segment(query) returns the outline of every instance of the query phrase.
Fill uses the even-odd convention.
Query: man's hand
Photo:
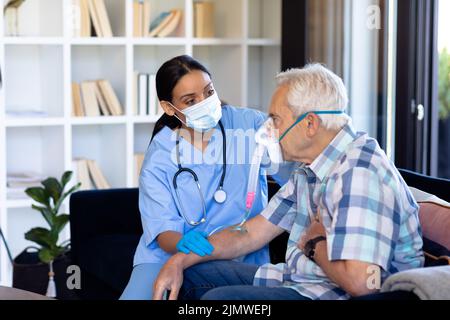
[[[178,261],[174,255],[172,258],[170,258],[160,271],[160,272],[154,284],[153,300],[162,300],[165,291],[170,290],[169,300],[177,300],[178,294],[183,282],[183,272],[184,270],[182,266]]]
[[[323,225],[320,212],[319,209],[315,220],[313,220],[310,226],[306,229],[299,242],[297,245],[298,248],[303,251],[306,243],[310,240],[320,236],[325,236],[326,238],[326,231],[324,226]]]

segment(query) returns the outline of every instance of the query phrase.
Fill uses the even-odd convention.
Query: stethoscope
[[[188,224],[192,226],[197,226],[205,222],[206,222],[206,206],[197,174],[192,170],[188,168],[183,168],[180,161],[179,142],[180,144],[180,132],[178,129],[176,144],[176,149],[178,170],[175,174],[173,178],[173,184],[176,194],[178,202],[180,205],[181,213],[183,217]],[[200,221],[196,221],[188,219],[182,202],[180,198],[178,189],[177,180],[178,176],[184,172],[189,173],[193,178],[197,186],[198,191],[200,195],[201,200],[203,209],[203,213],[202,217]],[[214,194],[214,198],[217,203],[222,204],[226,201],[227,195],[223,189],[224,181],[226,173],[226,137],[224,128],[220,120],[219,124],[223,140],[223,158],[222,173],[218,189],[216,191]]]

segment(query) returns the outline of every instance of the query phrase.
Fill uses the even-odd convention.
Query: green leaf
[[[77,190],[81,187],[81,183],[78,183],[75,185],[64,194],[64,198],[66,197]]]
[[[40,250],[38,255],[39,255],[40,260],[44,263],[48,263],[52,261],[57,257],[55,256],[53,251],[47,248],[44,248]]]
[[[27,188],[24,192],[34,200],[39,203],[46,205],[48,208],[49,206],[49,196],[45,189],[41,187],[34,187],[30,188]]]
[[[25,239],[32,241],[36,243],[45,248],[46,247],[51,248],[56,246],[57,240],[50,230],[44,228],[38,227],[39,228],[34,228],[29,231],[25,234]]]
[[[62,175],[61,180],[62,189],[64,189],[68,182],[71,180],[73,173],[72,171],[67,171]]]
[[[67,214],[62,214],[53,218],[53,222],[52,233],[54,236],[58,236],[59,234],[63,229],[69,221],[69,215]]]
[[[50,195],[53,200],[53,203],[56,204],[61,196],[62,191],[62,187],[58,180],[54,178],[49,178],[45,180],[40,183],[45,187],[45,189],[48,195]]]
[[[36,210],[41,212],[42,215],[49,225],[51,227],[53,224],[53,215],[52,211],[45,207],[35,206],[37,205],[32,204],[32,208]]]
[[[440,120],[444,120],[450,116],[450,54],[446,48],[444,48],[439,56],[438,90],[439,112]]]
[[[81,187],[81,183],[78,183],[75,185],[61,197],[55,207],[55,211],[58,212],[61,205],[67,196],[79,189]]]

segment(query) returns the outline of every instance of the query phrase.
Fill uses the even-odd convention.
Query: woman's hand
[[[214,249],[214,248],[211,244],[207,239],[207,232],[202,232],[191,230],[182,237],[179,241],[176,246],[177,250],[183,253],[188,254],[192,252],[202,257],[206,255],[211,255]]]
[[[153,300],[162,300],[164,296],[165,291],[169,289],[170,293],[169,300],[177,300],[178,294],[183,282],[183,268],[181,263],[179,263],[175,256],[170,258],[160,271],[160,272],[154,284],[153,296]]]

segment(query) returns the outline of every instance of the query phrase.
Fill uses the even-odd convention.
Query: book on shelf
[[[161,108],[160,107],[159,100],[157,96],[156,85],[156,75],[150,73],[149,78],[148,85],[149,105],[149,115],[154,116],[158,115]]]
[[[72,0],[72,5],[73,19],[72,28],[74,37],[89,37],[95,35],[98,37],[113,37],[113,34],[110,21],[104,0]]]
[[[194,3],[194,36],[198,38],[210,38],[215,36],[214,21],[214,3],[208,2],[199,1]]]
[[[80,85],[77,83],[73,82],[72,85],[72,102],[73,106],[72,111],[72,115],[76,117],[80,117],[85,116],[85,115],[82,102]]]
[[[123,114],[122,107],[109,81],[105,80],[98,80],[94,81],[85,81],[80,84],[72,83],[72,114],[77,117],[88,116],[88,117],[107,116],[119,116]]]
[[[97,37],[103,37],[103,34],[102,29],[100,24],[100,20],[98,15],[96,5],[96,1],[92,0],[88,0],[88,2],[89,14],[92,22],[93,28]]]
[[[95,7],[99,21],[101,30],[103,37],[113,37],[113,33],[111,27],[110,21],[108,15],[105,3],[105,0],[89,0],[95,3]]]
[[[81,83],[81,91],[82,97],[84,104],[85,112],[86,116],[91,117],[95,117],[100,116],[99,104],[98,104],[95,86],[95,82],[91,81],[85,81]]]
[[[133,73],[132,98],[132,106],[133,110],[132,111],[132,115],[139,115],[138,106],[138,100],[137,93],[138,95],[139,76],[139,72],[135,71]]]
[[[110,82],[106,80],[98,80],[97,83],[103,96],[104,97],[110,111],[111,115],[115,116],[119,116],[123,114],[123,109],[119,100]]]
[[[135,83],[136,83],[134,96],[136,96],[134,109],[137,115],[142,116],[157,116],[160,112],[160,108],[156,90],[156,75],[152,74],[143,73],[139,73],[135,72]]]
[[[7,199],[12,200],[26,199],[28,197],[25,192],[26,188],[36,187],[40,186],[41,181],[45,180],[44,176],[38,173],[34,172],[26,171],[22,172],[7,173],[7,180],[6,184],[7,188]]]
[[[134,155],[135,169],[134,180],[134,184],[137,188],[139,184],[139,179],[140,173],[144,159],[145,155],[144,153],[135,153]]]
[[[179,25],[182,17],[182,11],[178,9],[176,10],[172,10],[171,13],[171,18],[164,27],[163,29],[158,32],[157,37],[166,37],[172,35],[175,31]]]
[[[150,0],[133,0],[133,37],[146,37],[148,34],[150,24],[150,20],[151,8]]]
[[[143,20],[142,28],[142,32],[141,30],[142,36],[147,36],[149,32],[149,29],[151,21],[151,13],[150,0],[144,0],[143,7],[143,11],[142,16],[143,14],[142,22]]]
[[[143,0],[134,0],[133,3],[133,36],[136,37],[142,37],[143,25]]]
[[[81,5],[80,0],[72,0],[71,3],[72,33],[72,37],[80,37],[81,35]]]
[[[102,172],[96,161],[92,160],[86,160],[91,178],[94,184],[97,189],[108,189],[111,187],[110,186]]]
[[[108,106],[102,93],[100,90],[99,85],[96,83],[94,83],[95,92],[97,99],[98,104],[100,108],[100,112],[102,116],[107,116],[112,115],[112,113]]]
[[[80,13],[79,17],[80,21],[80,36],[83,37],[90,37],[91,35],[91,21],[89,13],[89,9],[88,2],[90,0],[78,0],[80,1],[79,5],[80,7],[79,11]]]
[[[140,116],[144,116],[148,115],[148,100],[149,102],[148,95],[148,74],[142,73],[138,75],[138,85],[139,83],[138,92],[138,106],[139,114]]]
[[[77,181],[77,182],[81,183],[80,190],[90,190],[94,189],[94,188],[89,175],[89,169],[87,163],[84,159],[74,159],[73,164],[72,170],[74,173],[74,177],[76,177]]]
[[[109,184],[99,166],[95,160],[87,159],[79,158],[81,159],[74,159],[72,167],[73,167],[74,176],[76,177],[77,181],[81,183],[80,190],[105,189],[111,188],[110,184]]]
[[[167,12],[163,12],[155,18],[153,22],[150,25],[148,36],[151,37],[166,37],[174,34],[180,24],[180,22],[182,19],[182,10],[178,9],[174,9]]]
[[[19,30],[18,25],[19,25],[17,8],[8,8],[3,10],[5,24],[4,25],[4,30],[5,36],[18,36],[19,34]]]

